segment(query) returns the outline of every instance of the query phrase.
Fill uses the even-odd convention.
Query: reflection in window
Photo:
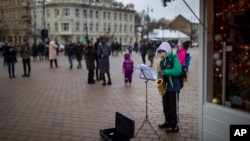
[[[208,100],[213,103],[220,104],[243,111],[250,112],[250,45],[250,39],[249,41],[250,33],[250,20],[244,20],[249,19],[250,15],[250,8],[243,5],[244,11],[236,6],[232,7],[232,5],[237,5],[239,1],[232,1],[225,3],[222,1],[214,1],[214,13],[220,13],[223,15],[214,16],[213,31],[213,61],[213,94],[208,95]],[[242,5],[247,4],[247,1],[243,1]],[[223,48],[225,44],[227,51]],[[224,81],[226,85],[222,85]],[[226,59],[222,60],[224,56]],[[225,69],[225,71],[222,70]]]

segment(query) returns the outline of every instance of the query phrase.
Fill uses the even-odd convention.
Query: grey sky
[[[173,19],[180,14],[182,15],[189,20],[191,20],[191,17],[193,22],[198,22],[198,21],[182,0],[173,0],[172,2],[168,3],[167,7],[163,7],[162,1],[160,0],[116,0],[116,1],[125,3],[123,4],[125,5],[131,3],[133,3],[135,6],[135,10],[139,12],[143,11],[144,10],[146,11],[148,7],[154,10],[152,11],[154,12],[149,12],[149,15],[153,18],[157,20],[163,17],[166,19],[172,20]],[[191,7],[198,17],[199,17],[199,0],[185,0],[188,4]]]

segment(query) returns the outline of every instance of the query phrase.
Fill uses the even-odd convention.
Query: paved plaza
[[[111,128],[115,126],[115,112],[117,111],[134,120],[135,120],[135,134],[142,124],[146,114],[146,85],[145,80],[139,79],[136,73],[133,74],[133,80],[132,85],[125,85],[123,80],[122,67],[123,55],[115,56],[110,56],[112,85],[102,86],[102,82],[97,80],[95,84],[87,84],[87,72],[84,59],[82,69],[77,69],[77,63],[74,59],[74,67],[70,71],[68,60],[62,53],[58,57],[59,68],[50,69],[49,65],[49,61],[34,61],[32,57],[31,66],[32,68],[30,77],[22,77],[23,72],[21,58],[19,57],[16,66],[16,78],[9,79],[7,71],[7,67],[3,67],[3,59],[0,55],[0,141],[101,141],[99,134],[100,129]],[[164,120],[161,97],[154,81],[148,81],[148,118],[153,127],[160,136],[160,140],[148,123],[145,123],[143,127],[132,141],[156,141],[161,140],[172,141],[198,141],[198,80],[199,48],[190,48],[188,51],[192,57],[188,74],[188,80],[185,84],[180,94],[179,107],[179,125],[180,129],[179,133],[170,134],[166,134],[165,130],[159,129],[157,125],[163,123]],[[142,60],[140,55],[133,52],[132,57],[135,64],[141,64]],[[150,61],[146,60],[148,65]]]

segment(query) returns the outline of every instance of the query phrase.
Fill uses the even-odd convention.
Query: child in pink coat
[[[133,64],[133,60],[131,58],[129,53],[125,53],[124,56],[123,66],[124,80],[125,84],[129,83],[130,85],[132,82],[132,76],[134,67]]]

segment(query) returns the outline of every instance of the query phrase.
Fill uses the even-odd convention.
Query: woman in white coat
[[[53,68],[53,60],[55,63],[55,67],[58,67],[57,62],[57,51],[58,47],[55,42],[56,41],[50,41],[49,46],[49,53],[50,67]]]

